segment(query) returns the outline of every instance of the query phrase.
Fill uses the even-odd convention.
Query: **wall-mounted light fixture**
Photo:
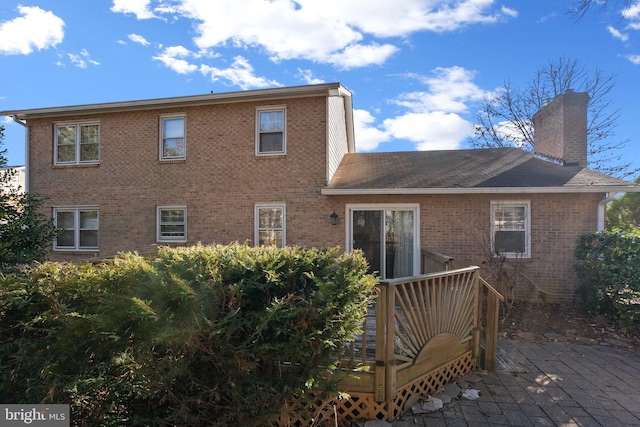
[[[330,221],[331,225],[336,225],[337,223],[338,215],[334,210],[330,215]]]

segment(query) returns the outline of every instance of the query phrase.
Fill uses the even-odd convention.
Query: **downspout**
[[[29,163],[29,131],[26,122],[19,119],[15,114],[10,117],[14,120],[13,121],[20,125],[24,127],[25,131],[25,190],[24,188],[25,193],[29,192],[29,172],[30,168]]]
[[[606,197],[598,202],[597,207],[597,231],[600,232],[604,231],[605,227],[605,223],[606,205],[615,198],[617,193],[606,193]]]

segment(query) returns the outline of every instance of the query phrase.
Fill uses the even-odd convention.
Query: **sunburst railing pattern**
[[[442,389],[446,383],[469,372],[477,366],[494,371],[497,348],[497,334],[500,294],[479,276],[479,266],[379,282],[375,303],[370,307],[362,335],[343,349],[341,368],[344,374],[339,383],[340,390],[349,394],[351,399],[330,399],[316,404],[316,420],[328,415],[342,419],[380,419],[391,420],[400,414],[411,397],[434,393]],[[301,411],[290,407],[276,425],[306,425]]]
[[[452,272],[432,274],[413,278],[381,282],[380,287],[387,290],[381,292],[381,297],[386,293],[388,308],[393,307],[393,329],[394,342],[393,340],[394,354],[398,370],[413,364],[422,350],[435,337],[442,334],[450,334],[455,336],[462,342],[472,339],[476,320],[478,281],[478,268],[467,268]]]

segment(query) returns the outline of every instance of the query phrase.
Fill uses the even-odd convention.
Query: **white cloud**
[[[517,10],[512,9],[505,6],[502,6],[501,9],[502,13],[506,16],[513,18],[516,18],[519,14]]]
[[[632,63],[638,65],[640,65],[640,55],[627,55],[626,58]]]
[[[361,45],[359,44],[348,46],[341,52],[331,56],[327,61],[335,65],[341,69],[350,69],[360,67],[367,65],[382,65],[392,55],[399,49],[391,44],[378,45],[376,42],[368,45]]]
[[[182,46],[174,46],[165,48],[163,52],[158,56],[151,57],[152,59],[159,60],[167,67],[180,74],[188,74],[198,70],[198,65],[192,64],[185,59],[193,56],[192,52]]]
[[[480,101],[490,94],[478,87],[473,81],[475,73],[458,66],[448,68],[438,67],[432,71],[433,76],[408,75],[417,79],[427,87],[425,91],[418,91],[402,94],[392,103],[403,106],[414,112],[424,112],[443,111],[460,113],[467,112],[469,101]]]
[[[110,10],[115,13],[121,13],[126,14],[130,13],[135,15],[138,20],[146,19],[155,18],[156,16],[150,8],[151,0],[113,0],[113,5]]]
[[[473,127],[472,123],[453,113],[448,113],[441,111],[427,113],[410,113],[397,117],[385,120],[384,127],[394,138],[408,140],[415,143],[418,150],[436,150],[455,149],[460,148],[461,143],[467,138],[473,134]]]
[[[89,53],[86,49],[82,49],[79,54],[75,54],[67,53],[67,55],[72,64],[79,68],[86,68],[89,64],[97,66],[101,64],[99,62],[92,59]]]
[[[455,30],[465,26],[482,23],[494,23],[517,14],[513,9],[495,7],[495,0],[405,0],[401,2],[391,2],[387,0],[327,0],[320,2],[316,0],[288,0],[276,1],[254,0],[176,0],[171,4],[156,8],[155,13],[174,14],[197,21],[195,43],[199,48],[225,47],[260,48],[274,61],[293,59],[305,59],[320,63],[327,63],[346,69],[384,63],[398,48],[389,42],[381,43],[369,38],[405,38],[416,32],[427,31],[443,32]]]
[[[239,87],[266,87],[274,84],[265,77],[258,77],[243,57],[241,61],[236,58],[230,67],[221,69],[209,63],[199,63],[196,51],[206,52],[241,49],[264,55],[274,62],[296,59],[331,65],[341,70],[381,65],[388,61],[413,34],[421,32],[439,32],[454,31],[471,25],[492,24],[517,17],[518,11],[498,4],[497,0],[403,0],[397,3],[385,0],[182,0],[113,0],[112,12],[135,14],[138,19],[163,17],[170,21],[185,18],[192,21],[195,33],[189,55],[182,55],[166,50],[152,58],[162,62],[177,73],[187,74],[199,69],[214,80],[223,79],[229,82],[242,81],[242,76],[248,78]],[[137,35],[129,35],[132,41],[143,44],[148,41]],[[313,82],[315,77],[299,75],[304,81]]]
[[[380,144],[396,139],[412,141],[418,150],[458,149],[465,140],[473,134],[473,124],[462,116],[468,114],[470,105],[481,101],[492,93],[480,89],[473,81],[475,73],[461,67],[435,68],[430,76],[410,75],[406,76],[417,80],[425,86],[425,90],[406,93],[389,102],[406,108],[406,113],[386,119],[381,125],[376,126],[374,117],[365,111],[353,115],[356,126],[356,142],[359,151],[368,151],[376,149]]]
[[[134,34],[129,34],[128,37],[130,40],[136,43],[140,44],[144,46],[148,46],[150,43],[141,35],[140,35],[133,33]]]
[[[49,11],[45,11],[38,7],[19,6],[18,11],[22,16],[9,21],[0,23],[0,54],[20,54],[27,55],[35,51],[57,46],[64,39],[64,21]]]
[[[495,129],[496,133],[503,139],[510,142],[517,147],[527,147],[528,141],[523,136],[523,129],[527,129],[528,135],[533,135],[534,131],[532,122],[526,122],[522,121],[518,124],[508,121],[503,121],[496,124]]]
[[[628,41],[630,37],[629,36],[628,34],[623,33],[617,29],[612,26],[608,26],[607,29],[610,34],[615,38],[620,40],[624,42]]]
[[[375,118],[367,110],[354,109],[354,129],[357,151],[372,151],[378,148],[380,144],[389,140],[390,136],[384,131],[374,127]]]
[[[302,79],[306,84],[320,84],[325,82],[321,79],[316,77],[315,76],[312,70],[308,69],[302,69],[298,68],[298,77]]]
[[[636,1],[635,3],[629,5],[629,7],[624,10],[622,14],[624,18],[632,20],[640,20],[640,1]]]
[[[386,0],[327,0],[320,2],[316,0],[299,1],[302,9],[325,20],[343,21],[346,26],[354,28],[377,37],[405,37],[416,32],[427,31],[438,32],[453,31],[465,26],[481,23],[494,23],[507,17],[512,17],[516,12],[510,9],[492,10],[496,0],[460,0],[455,2],[448,0],[405,0],[401,2],[393,2]]]
[[[629,7],[624,10],[621,17],[630,21],[626,28],[634,30],[640,30],[640,1],[636,1],[635,3],[629,5]]]
[[[247,60],[241,56],[237,56],[234,60],[232,66],[224,69],[203,65],[199,68],[202,74],[209,77],[213,82],[223,80],[230,84],[239,86],[242,90],[262,88],[277,86],[282,86],[276,81],[267,79],[263,77],[256,76],[253,68]]]
[[[264,77],[256,76],[253,68],[246,58],[239,56],[235,57],[231,66],[226,68],[219,68],[211,66],[207,64],[196,64],[188,61],[191,59],[210,58],[217,57],[212,52],[204,49],[197,52],[193,52],[182,46],[172,46],[164,49],[161,54],[152,58],[161,62],[167,67],[180,74],[189,74],[199,70],[203,75],[207,76],[213,81],[223,81],[227,84],[239,86],[242,90],[278,86],[282,86],[277,82]]]

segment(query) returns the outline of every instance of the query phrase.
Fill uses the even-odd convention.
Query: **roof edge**
[[[146,109],[158,109],[170,107],[191,106],[264,100],[329,95],[331,91],[337,90],[343,93],[352,94],[340,82],[322,84],[284,87],[197,95],[129,101],[113,102],[44,108],[14,110],[0,111],[0,116],[15,117],[22,120],[78,114],[95,114],[107,112],[128,111]]]
[[[395,188],[387,189],[383,188],[373,189],[337,189],[325,188],[321,190],[321,194],[329,196],[346,195],[440,195],[467,194],[541,194],[539,193],[554,194],[585,193],[609,193],[640,192],[640,186],[585,186],[581,187],[492,187],[470,188]]]

